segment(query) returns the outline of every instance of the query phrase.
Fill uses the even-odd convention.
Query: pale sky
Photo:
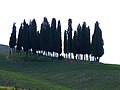
[[[120,6],[120,1],[118,0],[0,0],[0,44],[4,44],[8,45],[9,41],[10,34],[12,30],[13,21],[14,22],[16,22],[17,29],[17,33],[21,22],[22,23],[25,18],[28,23],[30,19],[34,19],[35,17],[37,24],[37,29],[40,30],[40,25],[44,19],[42,18],[46,16],[48,19],[50,23],[53,17],[57,19],[55,20],[61,20],[62,31],[62,35],[65,28],[66,30],[68,26],[68,19],[71,18],[72,20],[73,30],[76,30],[77,26],[80,22],[81,26],[83,22],[86,21],[88,27],[89,26],[90,26],[91,32],[93,35],[94,25],[97,20],[100,24],[100,28],[102,29],[103,37],[105,45],[104,44],[105,54],[102,56],[101,61],[101,62],[105,63],[120,64],[120,58],[119,54],[120,48],[120,40],[119,42],[120,34],[120,10],[119,12]]]

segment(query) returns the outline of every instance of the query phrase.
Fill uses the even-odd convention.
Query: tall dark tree
[[[66,55],[68,52],[68,44],[67,35],[67,31],[65,29],[64,34],[64,49],[65,57],[66,59]]]
[[[41,40],[39,31],[37,31],[37,48],[38,54],[40,54],[41,48]]]
[[[77,51],[78,47],[77,49],[78,45],[77,37],[78,39],[76,31],[74,31],[73,42],[72,48],[74,57],[75,60],[76,58]]]
[[[11,35],[9,43],[10,49],[11,47],[13,51],[15,49],[16,41],[16,27],[14,22]]]
[[[99,62],[100,57],[104,54],[104,47],[103,49],[104,42],[102,38],[102,32],[99,26],[99,23],[97,22],[96,21],[95,26],[94,33],[92,37],[92,55],[97,59],[95,60]]]
[[[19,29],[18,37],[17,44],[17,48],[15,48],[19,51],[22,50],[22,46],[23,38],[23,32],[22,28],[23,30],[22,23]]]
[[[81,59],[80,55],[81,56],[80,54],[82,54],[82,31],[80,23],[77,27],[77,40],[78,44],[77,49],[78,59]]]
[[[81,46],[82,48],[83,60],[85,60],[85,54],[87,54],[87,37],[86,39],[87,35],[87,31],[86,22],[84,22],[82,26],[82,38],[81,36],[82,40],[82,45]]]
[[[30,42],[33,53],[36,53],[37,45],[36,41],[37,43],[37,27],[36,20],[34,18],[31,23],[31,29],[30,34],[31,32],[30,38],[31,36],[31,42]]]
[[[62,52],[62,44],[61,31],[61,24],[59,19],[58,23],[57,32],[57,43],[58,41],[57,46],[57,52],[59,55],[59,57]]]
[[[23,49],[27,54],[28,52],[30,43],[29,42],[29,27],[25,20],[24,19],[23,26],[23,30],[22,28],[23,33],[22,37],[23,35],[22,39],[22,43]]]
[[[90,29],[88,25],[87,30],[87,34],[86,38],[87,42],[86,47],[86,51],[88,55],[88,60],[90,61],[91,47],[90,49],[91,44],[90,37]]]
[[[45,31],[44,26],[45,17],[44,20],[42,24],[41,23],[40,35],[41,46],[41,50],[44,51],[45,49],[45,45],[44,47],[45,41],[44,40],[45,36],[45,32],[44,29]]]
[[[41,49],[45,52],[46,52],[47,55],[48,51],[50,51],[50,39],[49,41],[50,37],[50,26],[46,17],[44,17],[44,19],[41,25],[40,35],[41,39],[40,37],[41,43]]]
[[[67,31],[68,35],[68,51],[70,54],[70,59],[72,57],[71,52],[72,54],[72,19],[69,19],[68,22],[68,27]]]
[[[51,33],[50,38],[50,46],[51,50],[50,50],[52,53],[57,51],[56,48],[57,43],[56,40],[56,20],[57,19],[53,18],[51,24],[50,35]]]
[[[29,40],[30,44],[29,47],[31,52],[32,50],[33,44],[32,46],[33,38],[33,32],[32,34],[33,30],[32,20],[30,20],[29,23]]]

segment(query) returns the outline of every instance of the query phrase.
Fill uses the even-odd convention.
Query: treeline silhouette
[[[83,60],[93,60],[99,62],[100,57],[104,54],[104,47],[103,49],[104,42],[102,38],[102,32],[99,26],[98,20],[97,22],[96,20],[93,36],[92,34],[92,39],[91,41],[90,34],[90,30],[89,26],[86,25],[86,22],[83,22],[82,26],[79,24],[78,23],[77,30],[74,31],[74,35],[72,32],[73,32],[72,25],[72,19],[69,19],[68,22],[68,29],[64,31],[64,38],[63,42],[65,42],[62,44],[61,25],[61,23],[59,19],[58,23],[55,18],[52,18],[51,25],[50,24],[45,16],[41,25],[40,31],[37,31],[37,26],[36,21],[34,18],[32,21],[30,20],[29,24],[24,20],[19,29],[18,37],[16,40],[16,27],[14,22],[13,26],[12,31],[9,43],[9,45],[11,49],[11,53],[15,51],[19,53],[24,52],[27,54],[37,54],[49,56],[54,57],[62,57],[62,50],[64,53],[65,58],[73,59],[72,58],[73,55],[75,60],[78,60],[76,59]],[[62,48],[62,46],[63,47],[63,51]]]

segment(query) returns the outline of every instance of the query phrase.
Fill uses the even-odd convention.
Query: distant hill
[[[4,45],[0,44],[0,54],[5,54],[9,53],[10,48],[9,47],[8,45]]]

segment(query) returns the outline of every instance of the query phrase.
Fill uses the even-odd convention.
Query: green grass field
[[[120,67],[119,65],[105,64],[99,63],[95,63],[79,61],[80,62],[72,61],[73,60],[69,61],[64,60],[58,61],[55,60],[51,62],[52,59],[48,57],[42,57],[44,56],[39,57],[33,56],[27,56],[21,55],[23,56],[17,55],[8,56],[4,55],[1,55],[0,58],[0,86],[18,87],[19,88],[29,90],[53,90],[120,90]]]

